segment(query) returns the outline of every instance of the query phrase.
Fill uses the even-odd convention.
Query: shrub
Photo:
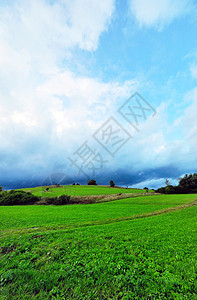
[[[41,197],[39,202],[36,204],[43,205],[66,205],[70,203],[70,199],[71,197],[67,195],[62,195],[58,197]]]
[[[28,192],[11,190],[12,191],[5,192],[0,195],[0,205],[31,205],[36,203],[40,198]]]
[[[165,187],[160,187],[162,188],[159,188],[155,191],[158,193],[166,194],[165,193]]]
[[[16,205],[31,205],[35,204],[46,205],[65,205],[70,203],[70,198],[72,198],[68,195],[62,195],[58,197],[38,197],[28,192],[11,190],[12,191],[6,192],[4,192],[0,194],[0,205],[9,205],[7,206]]]
[[[56,198],[57,197],[40,197],[40,199],[38,203],[36,204],[43,205],[52,205],[54,202]]]
[[[165,194],[174,194],[175,190],[174,190],[173,186],[168,186],[166,187],[165,188]]]
[[[66,195],[62,195],[58,197],[57,196],[54,202],[51,204],[58,205],[65,205],[70,203],[70,196]]]

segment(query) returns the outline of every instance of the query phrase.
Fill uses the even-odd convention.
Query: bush
[[[39,202],[36,204],[43,205],[65,205],[70,204],[70,199],[71,197],[67,195],[62,195],[58,197],[41,197]]]
[[[72,185],[75,185],[75,183],[72,183]]]
[[[110,187],[114,187],[115,185],[115,184],[113,180],[110,180]]]
[[[184,194],[188,193],[188,190],[187,189],[180,186],[176,186],[168,185],[170,186],[163,187],[156,190],[157,193],[170,194]]]
[[[77,185],[80,185],[78,182]]]
[[[97,185],[96,180],[92,179],[88,181],[88,185]]]
[[[165,194],[174,194],[175,192],[174,188],[172,188],[174,187],[170,185],[170,186],[165,187]]]
[[[66,195],[62,195],[60,196],[55,198],[55,201],[51,204],[58,205],[65,205],[70,203],[70,196]]]
[[[165,187],[160,187],[162,188],[159,188],[155,191],[158,193],[166,194],[165,193]]]
[[[70,203],[70,199],[71,197],[67,195],[62,195],[58,197],[38,197],[28,192],[11,190],[11,191],[8,192],[4,192],[0,194],[0,205],[5,205],[9,206],[14,205],[31,205],[35,204],[46,205],[65,205]]]
[[[4,192],[0,195],[0,205],[30,205],[34,204],[39,201],[40,198],[28,192],[11,190],[12,191]]]

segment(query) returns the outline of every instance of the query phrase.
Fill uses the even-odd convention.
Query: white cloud
[[[146,180],[142,182],[135,184],[129,187],[134,188],[141,188],[143,189],[144,187],[148,187],[149,189],[154,188],[152,189],[157,189],[159,187],[166,186],[165,182],[166,180],[166,178],[161,178],[157,179],[154,179]],[[177,180],[172,178],[168,178],[169,182],[173,185],[177,185],[178,181]]]
[[[111,84],[105,84],[96,79],[78,76],[68,70],[67,61],[72,59],[72,52],[74,47],[89,51],[95,51],[98,47],[101,34],[108,29],[114,9],[114,0],[102,2],[98,0],[89,1],[83,0],[68,1],[64,0],[51,1],[43,0],[15,0],[10,5],[1,3],[0,16],[0,138],[1,166],[7,163],[2,159],[7,152],[11,155],[18,155],[18,159],[11,166],[20,169],[20,165],[28,167],[28,162],[35,166],[39,164],[42,156],[42,165],[43,167],[51,155],[55,156],[60,148],[67,149],[70,144],[69,137],[73,137],[73,130],[77,134],[74,136],[75,142],[81,134],[80,130],[89,126],[87,119],[92,99],[99,105],[101,94],[109,95]],[[124,89],[124,84],[115,86],[115,90]],[[100,109],[103,110],[108,104],[108,99]],[[38,159],[34,160],[30,157],[35,157],[35,150]],[[88,99],[88,105],[84,102]],[[91,118],[94,119],[94,113]]]
[[[154,26],[155,26],[160,29],[166,24],[168,24],[174,20],[176,18],[186,14],[190,11],[191,11],[192,6],[192,2],[189,0],[159,0],[161,1],[155,0],[129,0],[130,8],[132,13],[135,17],[140,26],[144,25],[149,27]]]
[[[56,131],[57,137],[61,139],[67,136],[73,139],[79,144],[84,141],[85,137],[89,138],[93,133],[117,108],[117,102],[121,99],[125,100],[136,88],[139,82],[133,80],[127,81],[122,84],[117,82],[109,83],[104,83],[96,79],[85,77],[80,77],[69,71],[59,73],[54,74],[51,78],[38,88],[38,92],[41,98],[50,99],[52,104],[49,109],[52,118],[54,123],[54,130]],[[83,130],[83,135],[80,134]]]
[[[47,48],[54,49],[58,55],[58,48],[64,48],[68,49],[77,46],[82,49],[90,51],[94,51],[98,46],[100,35],[107,30],[114,10],[114,0],[111,0],[103,2],[96,0],[89,1],[85,0],[75,0],[71,1],[67,0],[58,0],[51,4],[46,0],[37,0],[23,1],[15,0],[12,6],[2,7],[0,15],[1,25],[1,34],[10,42],[12,46],[18,49],[23,48],[30,49],[32,54],[39,55],[39,50],[47,50]]]
[[[194,170],[196,163],[196,155],[195,153],[197,145],[197,121],[196,117],[197,105],[197,89],[194,89],[185,96],[190,104],[187,107],[177,119],[169,119],[169,111],[171,108],[171,103],[162,103],[157,109],[157,114],[153,117],[150,116],[146,122],[140,128],[140,132],[135,134],[132,140],[125,145],[121,150],[121,155],[115,159],[115,163],[120,169],[124,159],[126,164],[131,170],[132,172],[136,172],[148,170],[157,170],[157,168],[169,168],[169,174],[172,175],[171,168],[175,168],[189,172],[188,170]],[[157,179],[159,175],[163,176],[160,170],[158,173],[149,174],[149,179]],[[114,161],[110,163],[113,165]]]
[[[76,0],[71,2],[66,0],[62,0],[61,3],[62,3],[68,17],[67,22],[66,38],[69,32],[69,37],[72,41],[73,44],[77,43],[81,49],[90,50],[95,50],[98,45],[98,41],[101,33],[106,30],[111,18],[112,14],[114,10],[114,0],[104,1],[92,0],[94,1],[82,0]]]
[[[6,6],[2,7],[0,13],[0,149],[1,159],[0,166],[4,169],[14,168],[20,172],[24,169],[28,170],[53,168],[53,164],[58,163],[66,166],[66,156],[76,149],[111,115],[116,111],[118,105],[138,89],[140,83],[136,80],[128,80],[122,83],[118,82],[103,82],[97,78],[79,75],[68,69],[67,61],[73,59],[72,52],[75,47],[88,51],[95,51],[99,45],[99,38],[108,27],[114,10],[114,1],[84,0],[65,1],[61,0],[53,1],[53,6],[49,1],[39,0],[21,1],[13,1],[12,7]],[[191,154],[196,147],[196,123],[195,119],[196,103],[194,99],[193,105],[186,111],[185,120],[185,129],[192,121],[192,126],[185,131],[186,142],[183,147],[182,141],[169,142],[165,129],[170,133],[169,124],[166,116],[168,107],[161,106],[156,117],[148,120],[140,133],[136,135],[132,142],[123,148],[115,159],[110,161],[107,168],[122,167],[125,163],[135,169],[153,167],[174,162],[174,156],[179,164],[183,157]],[[133,1],[133,10],[139,23],[149,26],[159,24],[181,14],[175,12],[174,5],[169,4],[171,11],[170,18],[167,18],[167,6],[163,4],[162,12],[159,6],[152,0],[152,4],[156,5],[154,10],[149,13],[149,7],[140,12],[138,3]],[[145,1],[139,0],[142,8]],[[184,122],[179,120],[177,127]],[[178,150],[181,155],[178,159],[177,156]],[[190,166],[194,160],[190,159]]]

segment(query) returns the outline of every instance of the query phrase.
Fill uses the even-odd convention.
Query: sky
[[[165,179],[169,179],[171,184],[177,184],[177,179],[186,173],[197,172],[197,116],[197,1],[193,0],[72,0],[0,0],[0,185],[7,189],[48,184],[79,182],[84,185],[89,179],[94,178],[98,184],[109,184],[109,180],[114,180],[115,184],[124,186],[157,188],[165,184]]]

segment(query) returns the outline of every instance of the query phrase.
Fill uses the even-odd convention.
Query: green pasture
[[[188,206],[197,199],[197,195],[155,195],[151,196],[142,196],[95,204],[58,206],[0,206],[0,227],[1,231],[0,246],[0,299],[84,299],[197,299],[197,205]],[[151,216],[151,213],[163,210],[164,214]],[[166,212],[171,207],[175,207],[176,211]],[[143,215],[143,218],[136,218]],[[148,217],[144,214],[149,213]]]
[[[78,185],[66,185],[58,187],[52,186],[44,186],[32,188],[25,188],[21,190],[30,192],[37,196],[42,196],[46,197],[59,196],[63,194],[65,194],[73,196],[80,196],[99,195],[108,195],[112,194],[125,193],[125,194],[130,193],[137,193],[135,194],[141,193],[145,193],[146,191],[142,189],[124,188],[114,188],[103,186],[98,186]],[[49,188],[48,192],[45,188]],[[149,190],[149,192],[154,192],[151,190]]]

